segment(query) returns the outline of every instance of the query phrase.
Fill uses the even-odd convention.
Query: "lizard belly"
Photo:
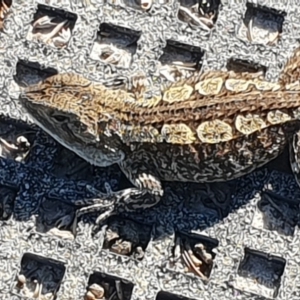
[[[140,162],[154,162],[150,169],[153,174],[162,180],[169,181],[204,182],[224,181],[229,180],[245,175],[267,163],[278,156],[283,151],[288,139],[281,126],[273,126],[255,133],[225,142],[213,144],[175,145],[166,143],[141,146],[140,150],[144,149],[144,154],[152,156],[147,159]]]

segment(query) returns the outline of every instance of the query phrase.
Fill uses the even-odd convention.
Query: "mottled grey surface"
[[[162,291],[189,299],[300,299],[299,250],[300,245],[299,218],[299,201],[300,191],[292,176],[265,169],[260,170],[235,182],[237,189],[232,195],[230,185],[226,191],[228,204],[215,206],[203,192],[200,185],[176,184],[165,184],[165,195],[158,207],[124,216],[149,225],[152,229],[149,243],[142,261],[119,255],[102,249],[103,231],[92,236],[93,221],[86,215],[79,224],[76,239],[70,234],[65,237],[51,235],[43,226],[44,214],[49,206],[66,205],[66,213],[74,213],[74,208],[66,203],[88,196],[86,185],[92,185],[104,191],[104,183],[108,182],[115,191],[120,187],[121,172],[115,167],[101,169],[90,166],[57,144],[45,134],[33,126],[18,104],[18,86],[14,80],[18,62],[38,62],[45,68],[51,67],[60,72],[74,71],[95,80],[106,81],[117,74],[128,76],[141,69],[150,77],[157,71],[159,59],[168,39],[196,47],[204,52],[203,69],[224,69],[229,59],[238,58],[261,64],[267,68],[266,78],[276,80],[287,59],[295,48],[300,34],[299,7],[292,1],[248,1],[286,12],[281,36],[277,46],[267,46],[243,41],[236,35],[247,8],[246,1],[235,1],[223,0],[215,27],[209,32],[188,25],[177,18],[178,2],[170,0],[166,3],[156,0],[149,12],[138,11],[124,6],[113,6],[94,0],[53,1],[47,0],[37,2],[77,14],[77,18],[70,43],[65,49],[57,49],[44,44],[25,40],[38,3],[30,0],[14,1],[6,20],[4,32],[0,32],[0,100],[1,126],[28,128],[34,132],[34,146],[26,163],[20,163],[0,157],[0,186],[13,186],[17,190],[12,215],[8,220],[0,220],[0,299],[19,299],[14,289],[24,253],[30,253],[60,262],[66,267],[56,299],[83,299],[91,273],[98,272],[126,279],[134,284],[132,299],[166,299],[156,295]],[[207,285],[195,275],[173,267],[169,264],[177,230],[215,239],[218,244],[214,250],[215,256],[212,270]],[[90,54],[99,26],[105,22],[141,32],[130,69],[123,69],[91,60]],[[283,197],[275,206],[275,217],[266,222],[268,206],[263,201],[265,189]],[[76,163],[84,165],[81,170],[71,173]],[[34,81],[35,77],[23,71],[24,78]]]

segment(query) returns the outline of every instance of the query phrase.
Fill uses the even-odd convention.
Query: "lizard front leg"
[[[140,209],[146,209],[155,205],[159,202],[163,194],[163,191],[160,180],[150,172],[152,166],[140,162],[140,158],[136,157],[137,153],[134,154],[119,164],[122,171],[133,184],[135,187],[125,189],[117,192],[113,192],[108,184],[106,186],[106,193],[102,193],[93,188],[89,187],[89,190],[93,192],[96,197],[92,199],[75,200],[75,205],[83,207],[77,210],[72,227],[73,234],[75,232],[78,218],[84,214],[105,210],[99,216],[96,221],[96,225],[98,225],[108,217],[123,211],[131,212]]]

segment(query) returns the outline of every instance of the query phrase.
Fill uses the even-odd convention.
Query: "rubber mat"
[[[33,123],[23,110],[18,101],[20,89],[57,73],[70,72],[81,74],[92,80],[108,83],[120,78],[129,81],[132,75],[142,71],[149,79],[154,88],[200,71],[212,69],[261,71],[267,80],[276,81],[287,60],[297,46],[300,34],[299,7],[295,1],[259,1],[133,0],[108,0],[104,2],[92,0],[54,1],[0,0],[0,18],[2,29],[0,33],[0,227],[0,299],[104,299],[116,300],[143,299],[155,300],[200,299],[300,299],[299,250],[300,245],[299,218],[299,202],[300,190],[290,172],[285,153],[272,164],[238,180],[220,184],[203,185],[199,184],[164,183],[165,194],[161,202],[153,208],[132,213],[120,213],[95,228],[96,214],[88,214],[79,218],[76,236],[72,233],[70,225],[77,211],[71,201],[94,196],[88,185],[104,192],[107,182],[114,191],[128,185],[118,167],[99,168],[90,165],[57,143]],[[193,268],[189,267],[191,259]]]

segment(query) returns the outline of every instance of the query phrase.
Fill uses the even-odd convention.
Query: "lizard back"
[[[137,95],[120,89],[116,90],[106,88],[102,85],[95,84],[79,76],[72,74],[65,74],[53,76],[42,83],[26,89],[25,95],[32,105],[48,108],[53,110],[52,114],[71,114],[91,133],[96,137],[102,134],[117,135],[123,143],[150,143],[191,144],[215,144],[239,138],[270,127],[299,119],[300,113],[300,92],[299,85],[294,84],[286,85],[264,81],[256,74],[238,74],[227,72],[211,72],[179,82],[170,86],[158,95],[146,100],[142,95]]]

